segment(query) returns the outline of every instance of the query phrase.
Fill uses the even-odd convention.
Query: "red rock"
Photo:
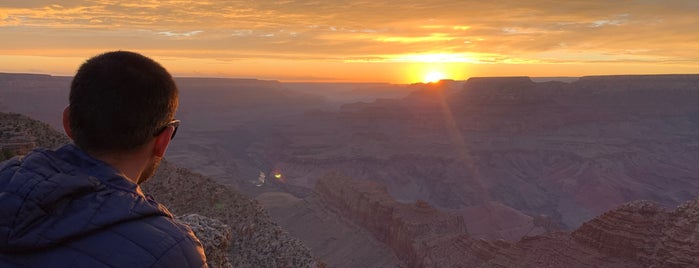
[[[473,239],[467,232],[461,217],[435,208],[425,201],[419,201],[413,204],[406,204],[395,201],[387,192],[385,187],[375,182],[364,180],[356,180],[334,173],[321,178],[316,185],[316,191],[323,200],[338,213],[370,231],[378,240],[389,246],[401,260],[411,267],[565,267],[569,268],[588,267],[699,267],[699,198],[689,202],[668,213],[655,203],[647,201],[634,201],[607,212],[585,223],[572,233],[558,232],[525,237],[514,243],[501,240]]]

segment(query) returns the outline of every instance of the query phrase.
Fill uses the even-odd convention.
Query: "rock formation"
[[[329,174],[317,182],[316,191],[327,204],[334,207],[340,215],[351,219],[370,231],[378,240],[386,244],[407,264],[412,267],[420,267],[425,266],[425,258],[428,253],[429,245],[447,237],[459,237],[467,232],[462,218],[456,215],[439,211],[424,201],[419,201],[413,204],[402,204],[392,199],[387,193],[385,188],[372,181],[358,181],[336,174]]]
[[[579,228],[571,233],[558,233],[526,238],[505,248],[499,249],[493,258],[487,261],[487,265],[510,267],[544,267],[548,266],[565,267],[699,267],[699,198],[684,203],[672,211],[668,212],[655,203],[647,201],[634,201],[607,212],[585,223]]]
[[[533,236],[526,236],[516,242],[493,240],[475,239],[469,235],[459,216],[441,211],[422,201],[412,204],[405,204],[395,201],[380,184],[369,181],[359,181],[337,174],[329,174],[318,181],[316,190],[327,206],[333,207],[342,216],[369,230],[378,240],[388,245],[408,267],[620,267],[699,267],[699,198],[687,202],[671,212],[667,212],[655,203],[646,201],[634,201],[607,212],[585,223],[572,233],[556,232]]]
[[[12,113],[4,113],[0,112],[0,148],[5,148],[19,145],[20,149],[19,154],[25,154],[33,148],[24,148],[28,146],[34,147],[55,148],[71,141],[65,136],[51,128],[48,124],[28,117],[20,114]]]
[[[229,258],[229,249],[231,238],[231,232],[230,227],[215,219],[206,217],[196,214],[186,214],[188,215],[177,216],[177,220],[179,220],[190,226],[195,234],[202,244],[204,248],[208,266],[214,268],[214,267],[231,268],[233,267]]]
[[[699,267],[699,199],[695,199],[683,204],[673,211],[667,212],[656,204],[648,201],[635,201],[608,212],[588,222],[572,233],[572,238],[579,243],[589,246],[609,255],[619,256],[639,263],[646,267]]]
[[[206,177],[175,166],[164,160],[157,171],[155,176],[142,186],[145,192],[154,196],[155,200],[163,203],[175,214],[181,215],[194,213],[220,220],[231,228],[232,234],[232,240],[230,244],[229,257],[234,267],[315,267],[323,264],[311,256],[309,250],[298,240],[292,237],[271,220],[265,211],[254,201]]]

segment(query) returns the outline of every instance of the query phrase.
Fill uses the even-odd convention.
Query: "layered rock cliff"
[[[412,204],[406,204],[395,201],[380,184],[369,181],[359,181],[337,174],[329,174],[318,181],[316,191],[326,205],[332,207],[341,215],[370,231],[379,240],[386,244],[407,266],[414,267],[699,267],[699,198],[685,203],[669,213],[655,203],[647,201],[634,201],[607,212],[585,223],[572,233],[556,232],[524,237],[517,241],[475,239],[469,235],[459,216],[441,211],[422,201]]]
[[[489,265],[509,267],[542,267],[546,266],[565,267],[699,267],[699,198],[684,203],[671,211],[667,211],[655,203],[648,201],[634,201],[607,212],[585,223],[579,228],[571,233],[559,233],[533,237],[526,237],[504,249],[500,249],[491,260],[485,263]]]
[[[425,259],[429,252],[428,245],[446,237],[458,237],[466,234],[466,228],[460,216],[439,211],[424,201],[419,201],[413,204],[402,204],[392,199],[388,194],[385,188],[372,181],[356,181],[337,174],[330,174],[318,181],[315,189],[324,201],[337,210],[339,214],[351,219],[370,231],[376,238],[389,246],[403,260],[411,267],[425,267]]]
[[[653,202],[645,201],[638,201],[629,203],[595,218],[588,222],[572,233],[572,238],[577,242],[589,246],[609,255],[619,256],[639,263],[647,267],[699,267],[699,199],[694,199],[680,206],[673,211],[668,212]]]

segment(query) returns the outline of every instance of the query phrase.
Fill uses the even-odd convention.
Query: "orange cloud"
[[[0,4],[0,34],[3,38],[0,55],[51,56],[87,57],[98,51],[121,49],[157,52],[158,55],[213,62],[255,58],[270,63],[277,59],[343,63],[424,62],[424,55],[450,55],[455,61],[476,64],[533,64],[564,63],[569,64],[627,63],[672,66],[699,66],[699,4],[690,0],[662,1],[566,1],[553,4],[547,0],[489,2],[432,0],[408,0],[397,4],[391,1],[212,1],[155,0],[137,1],[91,0],[62,0],[60,5],[48,0],[27,0]],[[12,65],[0,66],[0,70],[12,70]]]

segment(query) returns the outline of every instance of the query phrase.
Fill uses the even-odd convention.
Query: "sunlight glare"
[[[424,77],[423,82],[428,83],[438,82],[439,81],[446,78],[446,77],[442,72],[436,71],[431,71]]]

